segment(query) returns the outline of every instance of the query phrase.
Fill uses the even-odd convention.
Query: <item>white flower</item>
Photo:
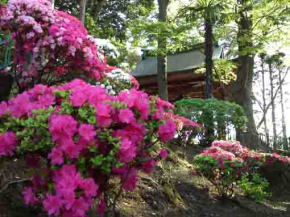
[[[26,34],[26,38],[29,39],[35,36],[35,33],[34,32],[30,32]]]

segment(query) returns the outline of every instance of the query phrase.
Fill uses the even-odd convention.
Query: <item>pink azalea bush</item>
[[[264,153],[256,151],[251,150],[243,146],[237,141],[214,141],[211,146],[211,147],[205,150],[200,154],[195,157],[194,162],[197,172],[201,174],[207,178],[216,188],[220,196],[232,196],[233,194],[234,186],[241,180],[244,175],[257,173],[257,169],[266,164],[269,164],[278,161],[284,163],[290,164],[290,157],[282,156],[278,154],[274,153]]]
[[[139,170],[148,173],[153,172],[156,164],[167,157],[167,150],[159,147],[160,141],[167,142],[173,138],[176,132],[184,123],[194,125],[196,124],[174,115],[170,110],[172,106],[171,104],[137,89],[125,90],[114,96],[109,95],[105,89],[100,86],[94,86],[80,79],[76,79],[68,83],[58,86],[37,85],[33,88],[20,94],[6,102],[2,102],[0,108],[0,157],[18,156],[22,155],[27,156],[31,167],[40,168],[44,166],[39,163],[40,158],[47,159],[47,163],[40,178],[35,174],[31,180],[31,185],[24,188],[23,193],[25,203],[31,205],[42,205],[45,211],[51,216],[84,217],[93,205],[99,205],[98,210],[104,210],[105,205],[109,205],[108,197],[112,180],[119,179],[120,185],[124,190],[135,190],[137,183]]]
[[[85,217],[93,206],[99,214],[103,215],[108,207],[114,206],[119,194],[114,192],[118,188],[129,191],[136,189],[138,178],[138,172],[152,173],[159,161],[166,158],[168,154],[164,144],[170,141],[184,125],[196,126],[196,123],[173,114],[173,105],[154,96],[150,96],[142,91],[138,90],[139,85],[135,78],[107,65],[106,61],[95,40],[91,38],[79,20],[63,12],[52,9],[50,1],[46,0],[10,0],[6,6],[0,8],[0,28],[11,33],[14,41],[14,63],[12,69],[16,74],[15,78],[21,93],[8,101],[0,103],[0,158],[21,157],[27,158],[27,166],[31,168],[34,173],[31,178],[31,183],[23,189],[24,202],[29,205],[42,206],[49,216],[76,217]],[[110,84],[115,79],[119,80],[114,85]],[[103,84],[108,81],[111,88]],[[102,82],[99,86],[95,81]]]
[[[64,12],[53,9],[49,0],[10,0],[7,5],[0,9],[0,26],[1,30],[10,32],[15,43],[14,62],[13,69],[16,73],[17,84],[24,90],[38,83],[53,84],[57,82],[64,81],[74,77],[80,77],[100,80],[106,76],[105,74],[112,70],[99,57],[98,47],[89,35],[81,22],[76,18]]]

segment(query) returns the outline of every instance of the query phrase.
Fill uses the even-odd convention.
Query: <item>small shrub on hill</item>
[[[219,196],[224,197],[229,197],[233,196],[235,186],[240,186],[247,196],[253,197],[256,201],[261,201],[269,195],[266,191],[268,186],[267,181],[257,174],[259,168],[266,164],[270,164],[276,161],[281,161],[279,162],[290,164],[290,157],[282,156],[278,154],[263,153],[254,151],[242,146],[239,142],[221,141],[214,141],[212,146],[194,158],[194,163],[197,171],[204,176],[214,185],[218,192]]]

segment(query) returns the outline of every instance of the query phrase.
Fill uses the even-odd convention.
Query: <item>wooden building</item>
[[[205,84],[205,73],[196,73],[196,69],[197,69],[204,65],[205,57],[203,53],[204,44],[200,44],[195,46],[190,50],[169,55],[167,61],[168,85],[169,101],[175,101],[181,99],[185,97],[198,98],[204,98]],[[157,75],[157,56],[149,56],[144,52],[142,59],[137,65],[132,74],[139,82],[142,89],[151,94],[158,94]],[[213,87],[214,85],[213,93],[214,97],[220,99],[225,99],[225,92],[223,87],[220,83],[214,82]],[[214,46],[213,59],[223,58],[223,49],[219,46]]]

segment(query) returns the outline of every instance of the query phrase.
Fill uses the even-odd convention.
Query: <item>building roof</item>
[[[199,67],[203,65],[204,63],[205,57],[203,53],[203,49],[201,47],[197,47],[197,48],[190,50],[191,51],[182,52],[170,55],[167,56],[167,72],[169,73],[185,71],[191,70]],[[157,57],[155,56],[148,56],[150,57],[146,57],[141,61],[137,64],[136,68],[132,71],[132,75],[138,78],[138,77],[142,77],[146,76],[155,75],[157,74]],[[222,57],[223,51],[222,47],[218,46],[214,46],[213,57],[213,59],[218,59]]]

